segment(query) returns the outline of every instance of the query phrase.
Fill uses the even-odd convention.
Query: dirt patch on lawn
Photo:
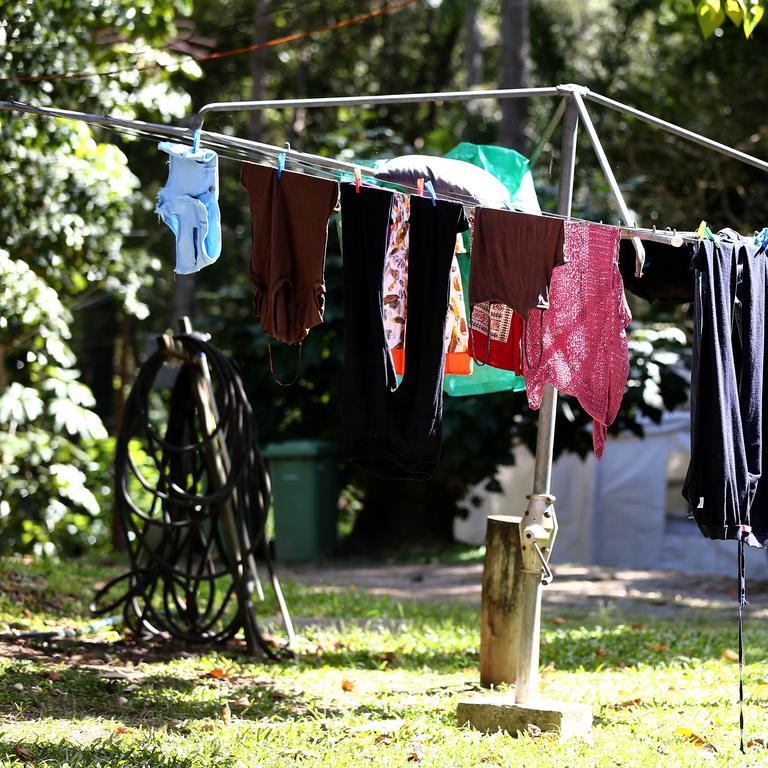
[[[629,613],[649,613],[661,617],[676,617],[682,612],[719,610],[730,611],[736,609],[736,580],[718,576],[687,574],[671,571],[613,569],[600,566],[563,565],[554,567],[555,579],[543,591],[543,611],[559,612],[567,608],[590,611],[613,609]],[[307,566],[282,568],[282,576],[322,590],[355,588],[370,593],[394,598],[445,602],[458,601],[480,602],[483,564],[429,564],[379,565],[351,568]],[[749,614],[768,615],[768,582],[750,581],[748,585]]]

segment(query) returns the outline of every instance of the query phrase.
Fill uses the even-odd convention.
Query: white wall
[[[560,529],[553,552],[553,562],[607,565],[618,568],[668,569],[694,573],[709,573],[737,577],[736,541],[712,541],[703,537],[694,521],[683,520],[672,526],[667,521],[667,476],[669,456],[689,451],[689,414],[682,413],[666,414],[661,425],[647,424],[645,440],[628,433],[609,440],[601,462],[596,462],[593,455],[584,460],[570,454],[560,457],[553,466],[552,491],[558,497],[555,504]],[[479,485],[467,496],[481,499],[480,506],[464,505],[469,511],[468,518],[455,520],[454,533],[457,539],[471,544],[484,543],[486,516],[494,514],[522,514],[527,504],[525,496],[532,491],[533,457],[525,446],[515,450],[516,465],[500,469],[499,478],[503,494],[488,493]],[[768,578],[768,553],[747,548],[747,578]]]

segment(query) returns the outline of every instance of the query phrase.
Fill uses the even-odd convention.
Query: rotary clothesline
[[[615,110],[712,151],[768,172],[768,162],[576,85],[569,84],[548,88],[472,91],[222,103],[207,104],[193,117],[189,128],[163,125],[70,111],[38,107],[11,101],[0,102],[0,109],[71,119],[152,138],[172,139],[179,143],[195,145],[202,143],[227,157],[275,164],[280,156],[301,168],[311,169],[314,175],[336,178],[365,177],[376,180],[376,171],[351,163],[201,129],[206,115],[215,112],[273,109],[345,107],[414,103],[538,97],[557,97],[561,99],[533,155],[535,159],[544,143],[551,138],[560,121],[564,118],[557,213],[543,215],[571,219],[578,125],[582,122],[624,221],[620,234],[632,239],[637,253],[637,275],[641,274],[644,254],[642,239],[678,245],[684,240],[694,241],[702,239],[698,232],[664,232],[637,226],[625,201],[587,109],[587,101]],[[532,493],[528,497],[528,506],[519,526],[522,556],[516,567],[522,584],[519,603],[514,606],[519,630],[516,638],[500,638],[514,647],[511,662],[516,672],[515,705],[527,705],[537,695],[542,575],[548,571],[548,561],[557,528],[553,497],[550,493],[557,390],[547,383],[541,400]],[[460,196],[436,194],[435,199],[474,205],[476,200],[461,200]],[[416,188],[398,184],[408,192],[417,192]]]
[[[555,88],[516,89],[356,97],[217,103],[205,105],[192,119],[192,127],[188,128],[33,105],[14,101],[0,101],[0,109],[44,116],[75,120],[102,127],[121,133],[158,140],[172,139],[179,143],[193,144],[197,141],[218,152],[220,156],[235,160],[277,161],[281,154],[295,167],[321,177],[337,179],[341,173],[353,176],[357,170],[362,176],[376,180],[375,170],[344,161],[228,135],[201,130],[206,114],[216,112],[308,107],[318,108],[344,106],[408,103],[427,101],[467,101],[475,99],[553,96],[572,94],[579,106],[580,116],[587,126],[592,142],[625,222],[621,229],[622,237],[678,245],[684,241],[694,241],[698,238],[695,232],[636,227],[606,159],[595,130],[589,119],[581,94],[593,95],[578,86],[559,86]],[[673,127],[676,134],[767,170],[768,164],[701,136],[656,119],[639,112],[653,124]],[[557,109],[532,157],[532,163],[541,147],[551,138],[564,113],[565,99]],[[474,205],[474,199],[455,192],[450,195],[437,194],[437,199]],[[404,192],[419,193],[416,186],[399,183]],[[568,219],[558,213],[544,211],[540,215]],[[599,96],[600,102],[612,106],[619,103]],[[639,260],[643,259],[642,247],[636,244]],[[636,115],[638,111],[628,107],[629,113]],[[515,206],[515,210],[526,212],[525,208]]]

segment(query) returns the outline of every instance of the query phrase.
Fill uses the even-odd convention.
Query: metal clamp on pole
[[[546,585],[552,582],[553,575],[548,563],[558,528],[554,507],[555,497],[549,493],[527,495],[529,504],[520,523],[520,533],[523,567],[521,572],[541,577],[541,583]]]

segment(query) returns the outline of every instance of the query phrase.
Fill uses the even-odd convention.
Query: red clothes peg
[[[359,194],[362,181],[362,173],[361,168],[356,166],[354,169],[354,177],[356,192]]]
[[[424,179],[422,178],[417,178],[416,183],[417,191],[418,195],[423,197],[424,193]]]

